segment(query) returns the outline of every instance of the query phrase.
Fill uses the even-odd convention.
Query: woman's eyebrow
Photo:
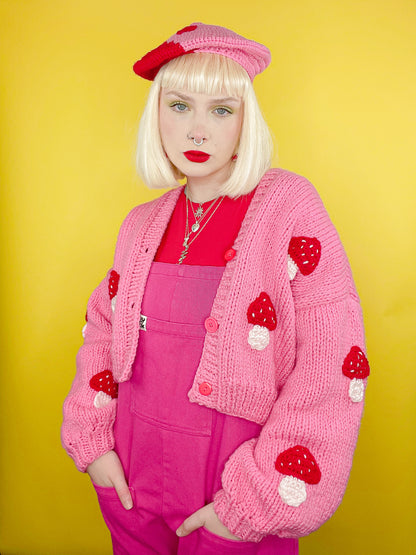
[[[234,97],[226,97],[222,98],[216,98],[212,100],[212,103],[217,104],[234,102],[235,103],[239,103],[241,99]],[[191,101],[193,99],[192,98],[178,91],[173,90],[169,90],[164,93],[168,95],[176,96],[183,100],[187,101]]]
[[[169,90],[164,93],[167,95],[177,96],[183,100],[189,101],[192,100],[191,97],[189,97],[184,94],[174,90]]]
[[[213,102],[216,103],[231,103],[229,102],[239,103],[240,101],[240,99],[235,97],[224,97],[226,98],[222,98],[214,99]]]

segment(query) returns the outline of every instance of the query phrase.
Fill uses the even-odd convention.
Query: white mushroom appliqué
[[[279,494],[283,502],[290,506],[298,507],[306,500],[307,496],[306,484],[315,485],[321,480],[321,472],[315,459],[309,450],[305,447],[299,445],[290,448],[279,454],[275,464],[276,469],[285,476],[280,483],[278,488]]]
[[[116,296],[118,291],[118,287],[120,276],[115,270],[112,270],[110,274],[108,287],[110,300],[111,300],[111,307],[113,312],[115,311],[116,301]]]
[[[248,342],[253,349],[262,350],[266,348],[269,343],[270,339],[269,331],[273,331],[277,327],[276,313],[268,293],[262,292],[250,305],[247,311],[248,322],[255,325],[249,332]]]
[[[305,276],[311,274],[317,266],[319,262],[321,254],[321,245],[318,239],[307,237],[292,237],[289,245],[288,254],[288,267],[289,279],[293,280],[298,270]]]
[[[368,361],[363,351],[357,346],[353,346],[344,361],[342,368],[343,374],[351,380],[349,388],[349,397],[354,402],[361,402],[364,397],[365,384],[364,380],[369,376],[370,370]]]

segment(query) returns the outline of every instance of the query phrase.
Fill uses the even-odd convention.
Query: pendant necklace
[[[186,206],[186,216],[185,231],[183,245],[184,249],[182,251],[177,264],[182,264],[188,253],[190,245],[192,244],[206,226],[221,204],[224,198],[224,196],[214,199],[205,211],[203,209],[202,203],[199,203],[198,209],[195,211],[191,201],[190,201],[185,188]],[[195,221],[189,230],[189,204],[191,205],[191,208]],[[190,239],[191,233],[195,233],[195,235]],[[215,208],[211,211],[215,204],[216,204]]]
[[[191,207],[195,222],[191,227],[192,232],[197,232],[203,220],[208,214],[218,199],[214,199],[208,207],[204,213],[203,203],[199,203],[199,205],[196,211],[194,209],[193,204],[188,195],[186,188],[185,189],[185,196]]]

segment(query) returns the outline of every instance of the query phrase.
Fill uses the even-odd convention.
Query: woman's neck
[[[193,202],[201,204],[217,198],[223,196],[220,191],[220,185],[217,186],[214,184],[198,183],[198,181],[194,179],[190,181],[188,178],[186,186],[186,193],[188,198]]]

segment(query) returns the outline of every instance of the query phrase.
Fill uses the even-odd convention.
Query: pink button
[[[218,328],[218,323],[214,318],[210,317],[208,317],[205,321],[204,325],[207,332],[212,333],[216,332]]]
[[[236,253],[235,249],[231,248],[224,253],[224,258],[227,262],[228,261],[232,260],[235,256]]]
[[[206,396],[210,395],[212,391],[212,387],[209,383],[205,382],[204,382],[199,385],[199,390],[201,394]]]

